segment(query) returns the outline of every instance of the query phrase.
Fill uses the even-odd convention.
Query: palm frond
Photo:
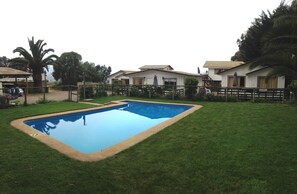
[[[15,52],[19,53],[20,56],[22,56],[29,61],[33,60],[32,56],[27,50],[22,47],[18,47],[12,51],[14,52],[12,53],[17,53]]]

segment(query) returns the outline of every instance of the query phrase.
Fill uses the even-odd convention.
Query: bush
[[[120,93],[120,91],[122,83],[120,80],[113,80],[112,87],[112,94],[114,94],[119,95]]]
[[[156,89],[155,87],[155,95],[158,99],[159,98],[163,96],[163,89],[161,87],[157,87]]]
[[[65,88],[62,87],[62,83],[60,82],[55,82],[51,87],[52,89],[59,90],[64,90],[62,89],[66,90],[66,86]]]
[[[139,97],[140,95],[140,94],[139,90],[137,86],[132,86],[131,90],[130,91],[130,96],[133,97]]]
[[[107,92],[102,88],[98,87],[94,90],[96,90],[95,93],[96,93],[95,96],[98,97],[104,97],[108,96]]]
[[[206,93],[205,98],[207,101],[218,102],[224,102],[226,101],[225,96],[214,96],[216,95],[209,93],[211,94],[207,94]],[[234,99],[235,98],[230,97],[230,98],[231,103]],[[229,102],[229,97],[228,100]]]
[[[197,93],[197,87],[198,83],[199,83],[197,79],[195,78],[189,77],[191,78],[186,78],[185,81],[185,95],[187,99],[194,99],[194,98]]]
[[[180,97],[179,93],[178,93],[175,91],[169,91],[165,96],[165,98],[169,99],[173,99],[174,97],[174,100],[179,99],[180,99]]]
[[[205,101],[206,99],[206,93],[205,88],[199,88],[199,90],[195,97],[195,100],[201,101]]]
[[[9,98],[8,100],[7,96],[0,96],[0,108],[5,108],[9,106]]]
[[[297,101],[297,80],[293,80],[288,86],[289,90],[293,93],[294,97],[294,101]]]
[[[51,102],[51,101],[46,99],[45,97],[45,99],[40,97],[36,102],[36,104],[46,104]]]
[[[92,86],[86,86],[85,89],[85,98],[93,98],[94,97],[94,93],[93,88]],[[84,99],[84,87],[81,87],[80,90],[80,98],[83,99]]]

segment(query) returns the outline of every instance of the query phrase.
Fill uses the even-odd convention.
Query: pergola
[[[17,83],[17,78],[25,78],[26,80],[26,88],[24,93],[25,101],[24,103],[27,104],[27,100],[28,84],[28,80],[27,80],[31,75],[32,74],[24,71],[23,71],[7,67],[0,67],[0,78],[15,78],[15,82]]]

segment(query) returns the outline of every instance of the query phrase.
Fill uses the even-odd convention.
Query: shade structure
[[[156,75],[154,75],[153,85],[156,87],[158,86],[158,80]]]
[[[237,72],[235,72],[233,78],[233,87],[237,87],[238,85],[238,79]]]

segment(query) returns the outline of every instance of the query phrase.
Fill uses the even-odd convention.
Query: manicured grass
[[[16,118],[33,115],[72,109],[85,108],[90,106],[68,102],[63,102],[0,110],[0,193],[297,193],[297,107],[283,104],[224,103],[203,103],[203,108],[137,145],[113,157],[95,163],[82,162],[71,159],[61,154],[9,125],[10,121]]]
[[[125,96],[109,96],[107,97],[103,97],[94,99],[90,102],[94,102],[97,103],[102,104],[112,101],[127,99],[127,97]]]

